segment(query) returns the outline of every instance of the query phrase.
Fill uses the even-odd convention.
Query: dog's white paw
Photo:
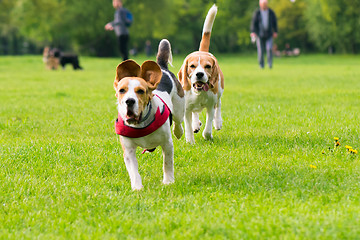
[[[139,184],[141,185],[136,185],[132,186],[132,190],[135,191],[139,191],[143,189],[143,185]]]
[[[193,130],[194,133],[198,133],[200,130],[202,124],[201,121],[195,121],[197,122],[193,122],[192,126]]]
[[[213,124],[215,129],[218,130],[220,130],[222,127],[222,120],[214,120]]]
[[[213,138],[212,133],[210,132],[205,132],[204,130],[203,135],[204,139],[208,140],[212,140]]]
[[[165,176],[163,180],[163,184],[167,185],[170,184],[174,183],[175,181],[173,176],[169,177],[167,177]]]
[[[195,140],[193,136],[192,138],[186,138],[186,142],[191,144],[191,145],[195,144]]]

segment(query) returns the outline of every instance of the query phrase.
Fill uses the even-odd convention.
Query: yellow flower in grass
[[[311,168],[316,169],[317,167],[311,164],[310,167]]]
[[[352,154],[357,154],[359,152],[355,149],[351,149],[348,151]]]
[[[335,148],[341,145],[339,141],[339,138],[338,137],[334,137],[335,143],[335,147],[334,145]]]

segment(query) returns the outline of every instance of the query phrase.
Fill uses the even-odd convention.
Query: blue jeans
[[[257,46],[258,57],[258,61],[261,68],[264,68],[264,57],[265,51],[266,49],[267,58],[267,62],[269,66],[269,68],[272,68],[272,61],[273,57],[272,54],[273,38],[271,37],[267,39],[258,37],[256,42]]]

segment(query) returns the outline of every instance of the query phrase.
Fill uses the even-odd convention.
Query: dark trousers
[[[257,39],[257,43],[258,61],[261,68],[264,68],[264,55],[266,50],[267,57],[269,68],[272,68],[272,60],[273,58],[272,53],[273,39],[272,37],[268,38],[262,38],[258,37]]]
[[[129,35],[122,35],[118,36],[119,49],[120,49],[121,56],[122,56],[124,61],[128,59],[128,47]]]

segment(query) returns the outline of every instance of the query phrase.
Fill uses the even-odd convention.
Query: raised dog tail
[[[201,39],[199,51],[209,52],[210,40],[212,27],[217,13],[217,6],[214,4],[210,9],[206,17],[203,28],[202,39]]]
[[[168,65],[169,63],[172,67],[172,55],[171,46],[170,42],[166,39],[162,39],[159,44],[157,56],[157,63],[162,67],[166,69],[168,69]]]

